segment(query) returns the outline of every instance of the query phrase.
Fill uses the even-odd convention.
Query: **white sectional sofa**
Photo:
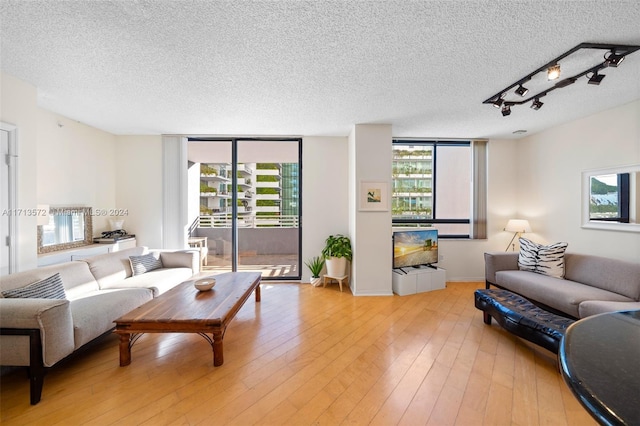
[[[130,249],[21,272],[2,277],[0,281],[0,366],[28,366],[31,383],[31,403],[35,404],[40,401],[44,371],[89,342],[114,328],[114,320],[196,274],[199,270],[199,252],[194,250],[175,251],[149,250],[145,247],[136,247]],[[24,292],[41,285],[43,281],[62,283],[64,298],[25,298]],[[147,271],[143,268],[135,275],[129,259],[149,259],[150,254],[156,259],[153,270]]]

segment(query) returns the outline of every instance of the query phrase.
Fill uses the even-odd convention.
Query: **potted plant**
[[[326,262],[327,270],[327,276],[337,278],[346,276],[347,262],[352,260],[352,252],[351,243],[349,237],[339,234],[331,235],[326,239],[322,254]]]
[[[314,286],[319,286],[321,281],[320,275],[325,264],[325,260],[320,256],[314,256],[309,261],[305,262],[306,265],[309,269],[311,273],[311,284]]]

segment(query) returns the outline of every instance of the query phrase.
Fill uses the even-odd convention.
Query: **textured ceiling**
[[[544,107],[536,112],[526,105],[515,107],[508,118],[482,101],[581,42],[640,44],[640,2],[597,0],[569,1],[543,0],[521,1],[171,1],[17,1],[1,0],[1,71],[37,86],[39,106],[115,134],[342,135],[346,135],[356,123],[390,123],[394,136],[446,138],[513,137],[514,130],[525,129],[528,134],[640,98],[640,51],[630,55],[618,69],[606,69],[607,77],[600,86],[586,85],[586,79],[547,95]]]

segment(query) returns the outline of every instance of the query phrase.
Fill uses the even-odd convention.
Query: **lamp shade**
[[[508,222],[504,230],[509,232],[524,233],[532,232],[532,230],[528,221],[529,220],[516,219],[512,219],[508,221]]]

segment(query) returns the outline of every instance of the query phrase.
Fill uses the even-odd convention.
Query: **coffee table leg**
[[[258,285],[255,290],[255,300],[256,302],[260,302],[261,300],[261,294],[260,285]]]
[[[214,366],[220,366],[224,363],[223,352],[223,331],[213,332],[213,345],[212,343],[213,351],[213,362]]]
[[[120,334],[120,342],[119,346],[120,352],[120,365],[121,367],[129,365],[131,362],[131,354],[130,339],[131,335],[127,333],[122,333],[124,334]]]

